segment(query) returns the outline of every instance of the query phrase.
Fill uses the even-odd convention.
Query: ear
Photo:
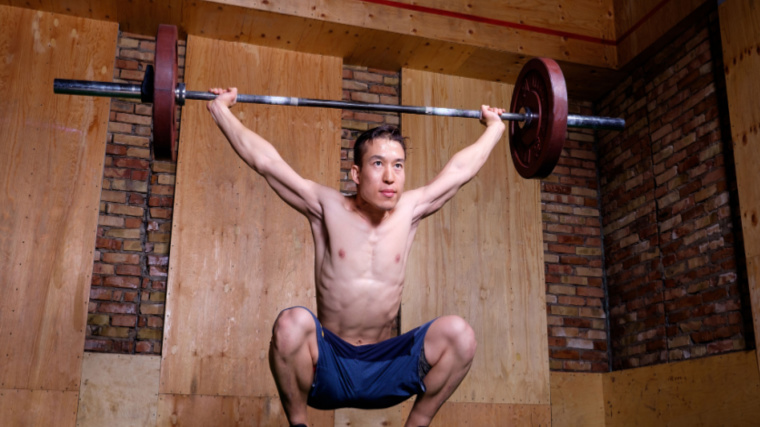
[[[360,167],[356,165],[352,165],[351,167],[350,174],[352,181],[357,185],[361,184],[360,183],[360,178],[359,180],[360,172]]]

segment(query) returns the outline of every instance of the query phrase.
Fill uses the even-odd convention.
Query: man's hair
[[[395,126],[386,124],[381,126],[370,129],[362,133],[357,139],[354,145],[354,164],[360,167],[362,166],[363,155],[366,153],[367,149],[366,144],[375,139],[387,139],[398,142],[402,147],[405,157],[406,155],[406,151],[405,138],[402,136],[399,128]]]

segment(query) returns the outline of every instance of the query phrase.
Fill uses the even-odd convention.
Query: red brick
[[[112,349],[111,341],[103,339],[96,339],[88,337],[85,342],[84,351],[103,352],[107,352]]]
[[[140,218],[128,217],[130,218],[125,218],[124,224],[124,228],[135,229],[139,228],[143,225],[143,220]]]
[[[132,170],[129,177],[130,179],[140,181],[145,181],[148,179],[149,173],[148,171],[142,171]]]
[[[90,299],[95,300],[105,300],[107,301],[112,299],[113,292],[109,289],[95,288],[90,288]]]
[[[142,276],[142,270],[140,266],[136,265],[117,265],[116,268],[116,274],[126,276]]]
[[[152,353],[152,344],[148,341],[138,341],[136,344],[136,352],[139,353]]]
[[[114,264],[138,264],[140,260],[139,255],[133,254],[111,253],[102,253],[102,260],[107,263]]]
[[[397,89],[395,87],[379,85],[374,85],[369,88],[369,92],[372,93],[388,95],[397,95],[398,93]]]
[[[148,201],[148,205],[152,207],[167,207],[173,206],[173,201],[174,203],[173,197],[159,197],[151,196]]]
[[[127,169],[109,168],[105,168],[104,171],[104,175],[102,176],[109,178],[129,178],[131,172]]]
[[[104,283],[105,286],[110,286],[122,288],[127,288],[138,289],[140,284],[140,279],[136,277],[122,276],[110,276],[105,278]]]
[[[122,242],[118,240],[102,238],[96,238],[96,248],[101,249],[115,250],[116,251],[121,250]]]
[[[141,159],[127,158],[120,158],[122,157],[114,159],[114,166],[124,168],[150,170],[150,162],[146,160]]]
[[[137,314],[137,308],[136,304],[126,303],[120,303],[112,302],[110,303],[102,303],[99,307],[101,312],[106,313],[132,314]]]
[[[131,315],[113,315],[112,318],[111,325],[113,326],[134,327],[136,323],[137,316]]]
[[[570,350],[566,349],[558,350],[550,349],[550,357],[560,359],[568,359],[577,360],[581,357],[579,351],[575,350]]]
[[[568,245],[549,244],[548,247],[549,252],[560,253],[573,254],[577,253],[575,247]]]
[[[110,144],[108,144],[106,148],[106,153],[110,155],[125,155],[127,150],[126,147],[118,145]]]
[[[583,237],[579,236],[564,235],[560,235],[556,237],[558,238],[558,243],[565,245],[583,245],[585,240]],[[575,251],[571,251],[570,253],[575,253]]]
[[[172,217],[172,209],[156,208],[151,208],[150,211],[150,215],[152,218],[167,219],[171,219]]]
[[[149,256],[148,257],[148,265],[154,266],[164,266],[168,265],[169,256],[157,256],[151,255]]]
[[[150,266],[149,271],[149,275],[152,277],[164,277],[168,276],[166,268],[163,268],[154,266]]]

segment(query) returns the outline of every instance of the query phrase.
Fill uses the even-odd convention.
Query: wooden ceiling
[[[551,57],[560,63],[566,78],[569,96],[592,101],[605,93],[625,76],[624,67],[690,14],[704,5],[707,0],[357,0],[0,0],[1,4],[118,22],[122,31],[153,36],[160,23],[177,25],[183,38],[188,34],[340,57],[347,63],[395,71],[404,67],[495,81],[514,82],[525,62],[535,56]]]

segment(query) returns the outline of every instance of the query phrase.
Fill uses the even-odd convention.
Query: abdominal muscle
[[[328,285],[319,286],[317,301],[319,318],[322,326],[339,336],[344,340],[353,345],[371,344],[385,340],[392,336],[400,304],[402,286],[389,286],[385,284],[358,281],[354,283],[332,283]]]
[[[354,345],[372,344],[389,338],[393,335],[395,321],[399,310],[404,282],[405,266],[415,229],[411,224],[409,213],[401,207],[380,224],[375,227],[353,212],[343,209],[326,213],[324,223],[312,228],[315,244],[315,257],[318,318],[324,327]],[[338,231],[330,234],[331,228]]]

